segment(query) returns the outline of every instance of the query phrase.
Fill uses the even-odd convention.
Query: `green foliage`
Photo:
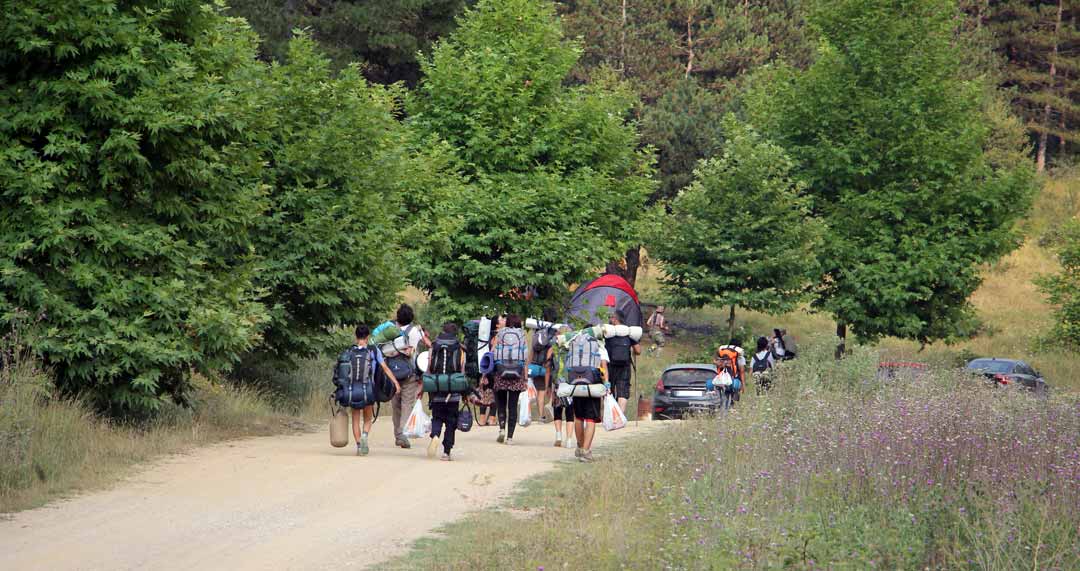
[[[658,155],[658,172],[660,184],[655,198],[664,199],[673,197],[691,181],[694,168],[698,161],[718,153],[723,144],[722,120],[726,106],[719,95],[702,87],[694,79],[686,79],[676,83],[672,88],[664,93],[654,105],[646,108],[642,122],[642,137],[657,149]]]
[[[749,98],[749,113],[762,132],[785,147],[799,165],[798,175],[809,185],[814,211],[829,228],[818,254],[823,276],[814,306],[829,312],[869,341],[888,335],[926,342],[957,337],[971,328],[972,309],[967,299],[981,282],[980,264],[995,260],[1018,245],[1014,222],[1028,211],[1035,187],[1030,166],[1018,158],[1024,143],[987,115],[987,91],[977,82],[959,79],[959,49],[954,33],[955,6],[947,0],[846,0],[819,4],[810,19],[823,38],[818,59],[806,72],[776,69]]]
[[[19,308],[44,316],[43,332],[31,345],[55,372],[61,389],[91,392],[99,405],[115,410],[142,413],[156,409],[166,400],[183,401],[192,369],[226,369],[257,340],[258,329],[265,316],[252,291],[253,245],[250,233],[264,207],[257,137],[262,132],[256,76],[261,70],[254,58],[256,39],[242,20],[225,18],[218,9],[195,0],[175,0],[117,4],[110,0],[70,2],[5,0],[0,6],[5,15],[0,31],[0,223],[0,324],[10,323]]]
[[[1054,275],[1042,276],[1036,281],[1040,289],[1055,307],[1056,323],[1051,333],[1050,341],[1074,349],[1080,348],[1080,219],[1075,218],[1061,228],[1060,235],[1061,244],[1058,250],[1058,257],[1062,265],[1062,271]]]
[[[362,72],[370,81],[386,84],[403,81],[413,86],[419,80],[418,52],[428,51],[435,39],[452,31],[455,24],[454,19],[466,5],[466,0],[389,0],[367,1],[343,0],[306,0],[302,2],[285,2],[266,0],[233,0],[230,4],[232,13],[246,18],[263,39],[261,52],[267,59],[285,61],[289,51],[289,41],[295,29],[306,30],[330,58],[335,69],[342,69],[355,62],[363,65]]]
[[[305,358],[330,350],[340,342],[331,327],[376,321],[391,306],[406,274],[399,258],[402,229],[399,220],[403,192],[412,189],[410,177],[417,161],[410,149],[406,128],[395,119],[397,91],[367,84],[354,65],[334,75],[327,58],[319,54],[314,41],[303,36],[291,42],[286,63],[272,66],[266,87],[266,110],[275,119],[265,145],[268,163],[262,174],[269,190],[269,208],[253,236],[262,263],[256,281],[271,315],[256,360]]]
[[[427,203],[439,217],[456,221],[437,235],[447,240],[415,244],[408,253],[413,284],[430,293],[437,313],[460,318],[477,316],[487,304],[500,303],[505,308],[529,313],[566,296],[568,284],[582,280],[605,262],[621,255],[636,233],[640,209],[651,188],[648,160],[636,150],[638,139],[634,128],[625,122],[634,98],[610,77],[580,87],[566,87],[565,80],[578,55],[577,45],[565,40],[551,4],[527,0],[482,1],[464,16],[457,31],[437,46],[430,58],[421,62],[425,78],[409,103],[412,124],[423,137],[439,136],[454,150],[466,179],[465,188]],[[540,297],[521,300],[514,294],[531,287]]]
[[[800,195],[804,187],[793,179],[794,165],[780,147],[767,141],[729,115],[723,122],[727,140],[722,156],[702,161],[695,172],[694,181],[672,201],[670,213],[655,230],[648,250],[664,263],[663,286],[673,305],[684,307],[701,307],[708,304],[735,305],[751,310],[774,314],[790,311],[798,305],[815,274],[816,266],[813,255],[821,232],[820,224],[809,218],[809,201]]]

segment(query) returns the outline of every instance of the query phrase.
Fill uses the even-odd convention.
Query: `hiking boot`
[[[505,440],[505,432],[504,430],[500,430],[500,431],[497,438],[497,443],[503,443]]]
[[[368,443],[366,439],[362,439],[360,443],[357,444],[357,456],[364,456],[368,455],[369,451]]]
[[[451,457],[450,453],[443,453],[440,458],[441,461],[452,461],[452,457]]]
[[[432,436],[430,441],[427,447],[427,456],[430,458],[434,458],[436,454],[441,443],[441,440],[439,436]]]

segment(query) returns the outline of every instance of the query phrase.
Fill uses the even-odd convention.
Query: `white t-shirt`
[[[599,354],[601,361],[605,363],[609,363],[610,361],[609,355],[604,344],[602,342],[598,344],[599,346]]]
[[[409,346],[415,353],[419,345],[423,338],[423,332],[421,326],[414,323],[407,326],[398,326],[404,336],[406,333],[406,328],[408,328],[407,339],[406,339]]]

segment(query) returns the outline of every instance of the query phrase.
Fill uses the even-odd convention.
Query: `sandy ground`
[[[326,430],[308,434],[261,438],[222,444],[156,462],[114,488],[17,514],[0,521],[0,570],[127,569],[329,569],[373,567],[407,550],[411,542],[470,511],[494,505],[521,481],[550,469],[560,460],[573,460],[573,449],[555,448],[553,426],[536,424],[516,431],[514,446],[496,444],[497,427],[476,428],[459,436],[453,463],[426,459],[426,439],[414,441],[412,450],[395,448],[388,414],[374,424],[369,457],[356,457],[354,444],[342,450],[330,447]],[[598,430],[594,451],[601,456],[604,446],[648,429],[650,422],[609,433]]]

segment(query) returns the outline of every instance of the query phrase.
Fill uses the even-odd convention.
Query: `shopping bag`
[[[607,431],[617,430],[625,427],[627,423],[627,419],[613,396],[609,394],[604,398],[603,405],[603,415],[602,420],[603,428]]]
[[[518,424],[523,427],[529,426],[531,423],[531,408],[529,399],[518,399]]]
[[[531,403],[537,401],[538,397],[538,391],[532,379],[527,380],[527,389],[528,401]]]
[[[431,428],[431,419],[423,410],[422,402],[417,400],[408,419],[407,419],[404,431],[406,437],[411,438],[422,438],[430,436]]]

